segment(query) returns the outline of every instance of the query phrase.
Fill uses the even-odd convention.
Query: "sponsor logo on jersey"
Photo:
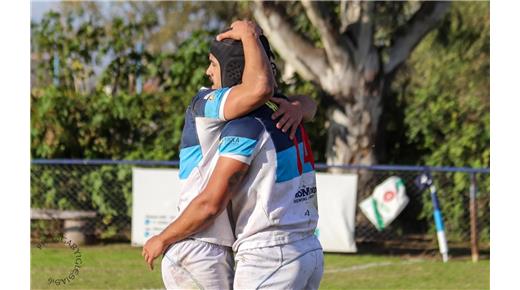
[[[316,193],[316,187],[314,186],[310,187],[305,186],[301,187],[300,188],[296,193],[293,201],[294,203],[298,203],[304,201],[310,200],[314,198]]]
[[[240,143],[240,138],[236,137],[231,137],[233,138],[228,138],[228,142],[231,144],[236,145]]]
[[[212,92],[208,94],[203,98],[210,101],[213,101],[215,97],[215,92]]]

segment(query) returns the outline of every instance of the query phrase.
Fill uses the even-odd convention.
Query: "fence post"
[[[471,245],[472,261],[477,262],[479,258],[478,247],[478,238],[477,215],[477,205],[476,196],[477,192],[476,177],[476,173],[471,173],[470,180],[471,178],[470,191],[470,214],[471,236]]]

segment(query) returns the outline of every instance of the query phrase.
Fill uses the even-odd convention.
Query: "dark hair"
[[[218,61],[220,65],[221,81],[221,87],[230,87],[241,83],[245,64],[245,60],[242,43],[243,42],[230,39],[225,39],[221,41],[214,40],[211,45],[210,49],[210,53],[212,53]],[[272,65],[275,57],[265,36],[261,35],[259,38],[266,53],[270,60]],[[273,69],[276,69],[275,64]]]

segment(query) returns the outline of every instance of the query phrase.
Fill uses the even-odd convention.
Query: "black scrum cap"
[[[221,41],[214,40],[211,45],[210,51],[218,61],[220,66],[221,80],[221,87],[230,87],[241,82],[242,75],[244,68],[244,56],[242,42],[230,39],[225,39]]]
[[[218,61],[220,65],[221,81],[221,87],[230,87],[241,83],[243,74],[245,61],[242,43],[243,42],[230,39],[225,39],[221,41],[214,40],[211,45],[210,51]],[[271,50],[266,37],[261,34],[260,39],[262,44],[267,55],[270,59],[274,59],[274,55]]]

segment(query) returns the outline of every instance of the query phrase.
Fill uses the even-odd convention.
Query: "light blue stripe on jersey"
[[[208,118],[219,118],[220,107],[221,105],[222,99],[224,95],[229,89],[230,88],[222,88],[217,90],[210,93],[211,94],[206,100],[206,101],[204,109],[204,116]]]
[[[222,138],[219,147],[219,153],[224,154],[231,154],[240,155],[248,157],[252,154],[257,142],[257,140],[252,139],[243,137],[233,136],[226,136]]]
[[[200,145],[195,145],[190,147],[184,148],[180,150],[180,155],[179,178],[182,179],[187,179],[191,172],[198,164],[202,158],[202,153]]]
[[[299,176],[297,155],[296,148],[293,146],[285,150],[277,152],[277,169],[276,173],[277,177],[276,181],[277,183],[287,181]],[[302,173],[313,171],[312,166],[310,162],[304,163],[304,146],[302,142],[299,145],[300,159],[303,164]]]

